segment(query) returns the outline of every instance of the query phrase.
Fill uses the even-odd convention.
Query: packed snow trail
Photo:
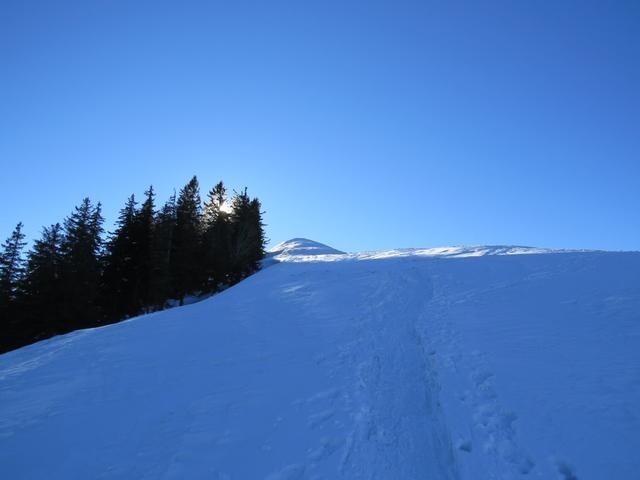
[[[446,248],[346,254],[302,238],[280,245],[264,270],[222,293],[200,303],[148,315],[108,327],[74,332],[0,356],[0,462],[4,478],[84,479],[88,478],[193,479],[562,479],[634,478],[640,470],[640,275],[640,253],[557,252],[519,247]]]

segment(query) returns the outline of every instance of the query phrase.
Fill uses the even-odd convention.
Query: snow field
[[[522,247],[463,247],[346,254],[302,238],[280,245],[264,270],[222,293],[201,302],[98,329],[78,331],[0,356],[0,461],[5,478],[270,479],[577,479],[634,478],[640,470],[640,281],[640,254],[541,250]]]

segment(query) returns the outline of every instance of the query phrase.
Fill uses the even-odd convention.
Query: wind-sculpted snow
[[[512,255],[590,252],[586,250],[565,250],[540,248],[520,246],[464,246],[425,248],[410,248],[357,253],[347,253],[339,251],[325,245],[305,239],[295,239],[278,244],[269,253],[270,258],[276,261],[293,262],[358,260],[368,260],[388,258],[415,257],[442,257],[453,258],[476,257],[492,255]]]
[[[463,247],[346,254],[301,238],[280,246],[268,268],[220,294],[199,303],[141,317],[115,325],[62,336],[0,356],[0,462],[3,478],[88,479],[450,479],[632,479],[640,470],[640,286],[640,253],[548,251],[523,247]]]

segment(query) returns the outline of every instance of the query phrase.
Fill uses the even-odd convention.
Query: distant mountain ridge
[[[458,257],[475,257],[491,255],[515,255],[560,253],[593,252],[593,250],[579,249],[556,249],[510,245],[477,245],[424,248],[405,248],[388,250],[370,251],[355,253],[348,253],[337,250],[324,244],[303,238],[295,238],[278,244],[269,250],[268,256],[281,261],[304,261],[309,257],[324,255],[342,255],[346,258],[355,259],[368,259],[413,256]],[[333,260],[339,260],[336,256]]]

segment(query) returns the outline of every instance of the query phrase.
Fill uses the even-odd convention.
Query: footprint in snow
[[[334,415],[335,411],[331,409],[329,409],[310,415],[308,418],[308,427],[315,428],[320,426],[327,422],[330,418]]]
[[[339,449],[342,443],[341,440],[324,437],[321,441],[321,445],[317,448],[310,451],[308,455],[308,459],[314,462],[317,462],[330,456]]]
[[[470,453],[471,451],[472,453],[472,442],[468,439],[459,438],[455,443],[455,447],[459,450]]]
[[[579,480],[575,473],[574,468],[567,463],[563,461],[557,461],[556,464],[558,471],[560,475],[559,480]]]

